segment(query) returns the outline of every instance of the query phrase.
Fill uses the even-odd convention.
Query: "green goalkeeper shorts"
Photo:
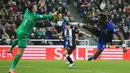
[[[28,40],[28,38],[26,37],[18,37],[18,47],[21,48],[26,48]]]
[[[21,48],[26,48],[28,40],[28,35],[24,34],[20,32],[17,32],[18,43],[18,47]]]

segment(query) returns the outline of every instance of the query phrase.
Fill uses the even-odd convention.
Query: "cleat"
[[[9,70],[9,73],[16,73],[15,70]]]
[[[6,51],[11,54],[14,53],[10,50]]]
[[[93,58],[93,56],[90,56],[88,59],[88,61],[91,61]]]
[[[69,65],[68,68],[72,68],[75,67],[75,63],[73,63]]]

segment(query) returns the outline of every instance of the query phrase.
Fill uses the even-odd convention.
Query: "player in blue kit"
[[[127,50],[125,47],[126,47],[125,43],[124,38],[121,32],[115,28],[114,28],[113,24],[109,21],[107,19],[107,15],[103,13],[100,13],[98,19],[99,20],[94,20],[95,23],[96,21],[97,27],[95,27],[91,25],[79,24],[79,26],[84,28],[88,30],[92,33],[99,38],[98,41],[97,51],[94,53],[95,54],[88,58],[88,61],[91,61],[92,59],[96,60],[97,58],[102,52],[106,46],[107,43],[111,43],[113,38],[113,33],[117,35],[121,40],[124,54]]]

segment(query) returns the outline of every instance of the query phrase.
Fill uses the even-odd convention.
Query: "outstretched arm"
[[[91,35],[86,33],[82,31],[80,31],[78,32],[88,37],[91,37]]]
[[[36,19],[39,20],[51,19],[53,16],[57,15],[57,12],[50,14],[46,14],[42,15],[36,14]]]
[[[119,33],[115,34],[119,37],[123,45],[124,44],[125,44],[124,38],[121,32],[117,32]]]
[[[124,39],[124,38],[121,32],[118,32],[116,35],[121,39],[123,50],[123,52],[127,52],[126,45]]]

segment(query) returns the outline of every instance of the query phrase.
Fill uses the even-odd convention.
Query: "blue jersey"
[[[111,22],[107,22],[107,25],[105,27],[101,26],[99,26],[99,31],[100,29],[101,33],[99,37],[99,41],[100,39],[102,41],[104,38],[105,33],[108,33],[106,32],[110,30],[115,34],[117,34],[119,31],[118,30],[114,28],[113,24]]]
[[[114,27],[112,23],[108,21],[106,25],[107,26],[98,25],[98,28],[100,32],[98,43],[98,47],[97,48],[101,50],[103,50],[105,45],[108,43],[104,41],[107,41],[105,40],[111,38],[113,38],[113,35],[107,35],[107,36],[105,35],[109,32],[107,31],[112,31],[111,34],[114,34],[112,33],[117,34],[118,34],[119,31],[116,29]],[[112,39],[111,40],[112,42]],[[106,38],[106,39],[105,39],[105,38]]]

